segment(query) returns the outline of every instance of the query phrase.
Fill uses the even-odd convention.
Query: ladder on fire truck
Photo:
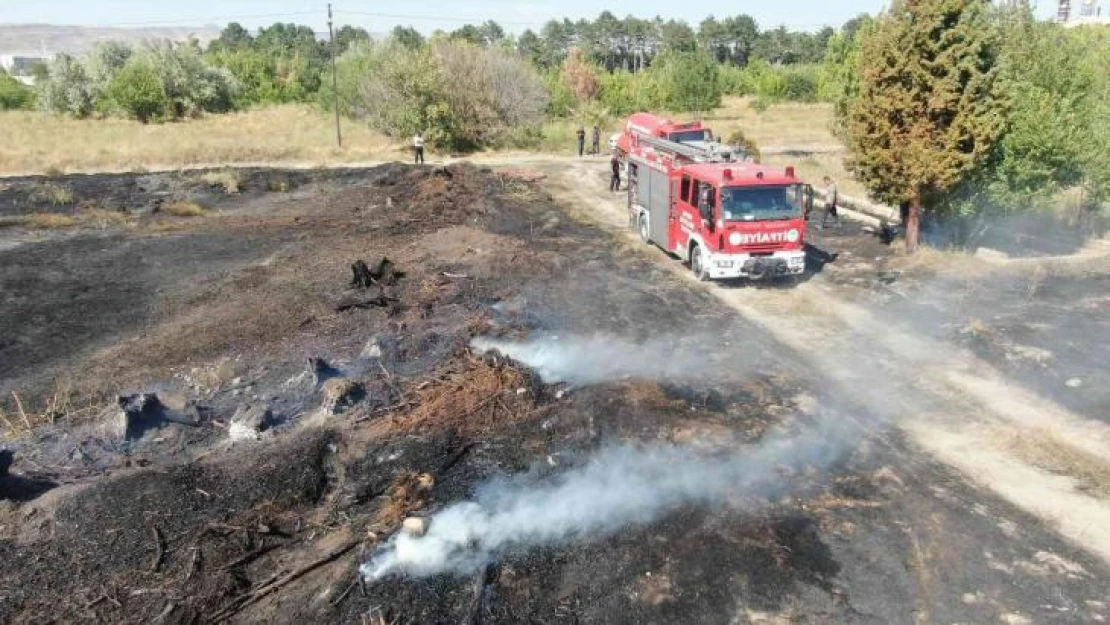
[[[711,143],[709,148],[700,147],[652,136],[636,134],[634,139],[638,144],[652,147],[657,150],[683,157],[693,162],[703,162],[707,163],[720,162],[732,162],[734,156],[731,147],[716,143]]]

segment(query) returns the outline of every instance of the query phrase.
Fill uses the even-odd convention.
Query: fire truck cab
[[[698,162],[694,146],[682,147],[670,141],[639,137],[628,156],[628,204],[631,224],[645,242],[654,244],[686,261],[699,279],[769,278],[793,276],[804,273],[806,255],[804,247],[805,217],[813,201],[812,188],[796,178],[792,167],[778,169],[747,162],[720,161]]]

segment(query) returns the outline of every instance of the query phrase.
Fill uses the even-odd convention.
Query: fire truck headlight
[[[796,256],[798,257],[793,257],[789,258],[789,264],[792,266],[802,266],[805,262],[805,258],[801,256]]]
[[[732,268],[734,265],[734,261],[730,260],[719,260],[715,261],[715,265],[720,268]]]
[[[786,234],[786,238],[788,242],[793,243],[798,241],[800,237],[800,232],[796,229],[790,229]]]

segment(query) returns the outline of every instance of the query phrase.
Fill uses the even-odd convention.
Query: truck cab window
[[[714,217],[716,202],[716,192],[713,186],[708,183],[702,182],[695,182],[695,188],[697,203],[697,207],[702,218],[713,221]]]
[[[690,190],[691,192],[691,180],[689,176],[683,176],[681,183],[681,187],[680,196],[681,201],[687,203],[691,203]]]
[[[797,184],[788,186],[746,187],[725,188],[722,192],[721,206],[724,220],[729,222],[779,220],[792,219],[802,215],[803,205],[801,201],[805,196],[799,192]]]

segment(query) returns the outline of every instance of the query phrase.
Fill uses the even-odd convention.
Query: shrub
[[[35,186],[31,192],[30,197],[31,201],[37,203],[45,203],[55,206],[61,206],[71,204],[74,199],[73,193],[68,187],[53,183],[43,183]]]
[[[49,63],[47,76],[36,84],[39,106],[49,112],[85,117],[93,111],[93,100],[90,81],[83,65],[73,57],[67,54],[59,54]]]
[[[163,84],[157,72],[145,58],[137,57],[132,59],[113,77],[106,87],[104,95],[111,108],[143,123],[162,116],[166,111],[168,100]]]
[[[31,108],[35,101],[34,92],[14,78],[0,70],[0,110],[24,109]]]
[[[341,106],[349,114],[366,119],[372,127],[394,137],[407,137],[422,131],[431,144],[450,149],[472,149],[504,143],[522,127],[538,124],[549,101],[543,81],[536,71],[514,53],[498,48],[481,48],[458,40],[439,40],[415,51],[393,41],[358,46],[340,59],[339,93],[328,95],[339,98]]]
[[[761,153],[758,146],[755,141],[746,136],[743,131],[739,129],[734,129],[727,137],[725,144],[739,146],[757,163],[761,163]]]
[[[644,72],[636,74],[622,70],[609,74],[604,74],[601,79],[599,102],[611,114],[621,116],[652,108],[652,92],[653,86],[650,73]]]
[[[239,193],[242,181],[241,175],[237,170],[231,169],[226,169],[218,171],[212,171],[204,173],[201,178],[204,183],[213,186],[221,187],[227,195],[235,195]]]
[[[563,64],[562,79],[565,86],[579,103],[591,101],[597,96],[600,86],[597,69],[592,66],[587,59],[585,53],[579,48],[571,48]]]
[[[194,42],[180,44],[164,41],[150,44],[142,53],[147,59],[161,81],[168,105],[164,116],[171,119],[196,116],[204,112],[218,113],[232,110],[238,85],[228,70],[207,65]]]

